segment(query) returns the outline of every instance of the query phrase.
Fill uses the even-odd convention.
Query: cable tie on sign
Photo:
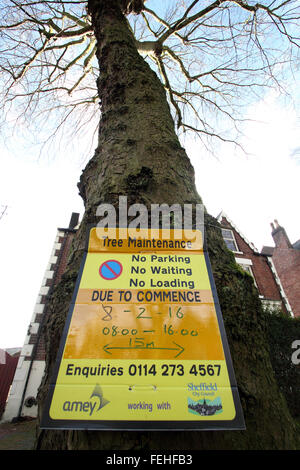
[[[129,385],[129,391],[157,391],[157,387],[156,385],[148,384],[132,384],[134,385]]]

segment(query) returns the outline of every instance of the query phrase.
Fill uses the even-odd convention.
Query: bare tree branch
[[[170,2],[166,0],[164,14],[154,11],[149,0],[140,14],[127,16],[139,50],[163,81],[178,129],[188,130],[212,137],[216,135],[228,141],[216,127],[217,118],[225,120],[236,129],[239,121],[243,123],[243,110],[250,102],[250,91],[255,98],[265,89],[282,87],[281,77],[288,66],[298,60],[300,41],[300,2],[295,0],[277,0],[257,2],[245,0],[195,0]],[[1,107],[3,116],[11,116],[9,122],[20,117],[23,123],[26,116],[31,126],[34,119],[44,114],[50,116],[52,110],[57,122],[57,130],[61,129],[60,120],[65,127],[68,118],[75,116],[77,108],[80,116],[82,107],[90,106],[92,115],[99,117],[99,103],[95,81],[100,73],[95,56],[97,47],[84,1],[47,0],[43,1],[17,0],[2,0],[2,18],[0,26],[0,53]]]

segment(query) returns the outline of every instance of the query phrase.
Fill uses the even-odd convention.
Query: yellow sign
[[[207,253],[203,250],[202,233],[198,231],[195,241],[189,234],[177,239],[177,231],[171,231],[167,240],[161,230],[156,238],[144,232],[140,238],[124,237],[124,229],[114,231],[113,236],[99,237],[98,229],[94,227],[90,230],[87,251],[84,257],[59,354],[54,380],[51,386],[45,413],[42,422],[41,428],[98,429],[231,429],[244,429],[244,423],[224,329],[212,277]]]

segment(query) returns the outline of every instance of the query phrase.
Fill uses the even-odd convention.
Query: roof
[[[240,236],[250,247],[255,253],[259,253],[258,249],[254,246],[254,244],[247,239],[225,213],[223,210],[222,210],[220,214],[217,217],[218,222],[221,223],[223,217],[224,218],[225,218],[231,226]]]
[[[13,348],[6,348],[5,351],[12,356],[14,356],[20,353],[22,348],[20,347],[17,347]]]
[[[261,253],[261,254],[269,256],[272,256],[274,251],[274,247],[264,246],[263,247]]]
[[[79,218],[80,214],[78,213],[72,213],[70,221],[69,226],[68,228],[58,228],[59,231],[70,232],[76,232],[76,231],[79,227]]]
[[[293,248],[299,250],[300,250],[300,238],[298,241],[293,244]]]

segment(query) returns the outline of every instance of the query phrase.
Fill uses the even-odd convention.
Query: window
[[[239,264],[241,268],[247,272],[247,273],[251,275],[254,281],[255,286],[257,287],[257,286],[254,275],[252,269],[251,264],[252,266],[252,264],[251,260],[240,258],[235,258],[237,263]]]
[[[249,274],[254,278],[252,270],[250,266],[249,265],[241,264],[240,262],[240,265],[243,269],[245,271]]]
[[[233,234],[232,230],[228,229],[222,229],[222,235],[226,245],[229,250],[237,252],[238,250],[238,248]]]
[[[252,277],[253,275],[250,265],[249,267],[249,265],[241,264],[240,265],[243,269],[244,270],[250,274]]]

